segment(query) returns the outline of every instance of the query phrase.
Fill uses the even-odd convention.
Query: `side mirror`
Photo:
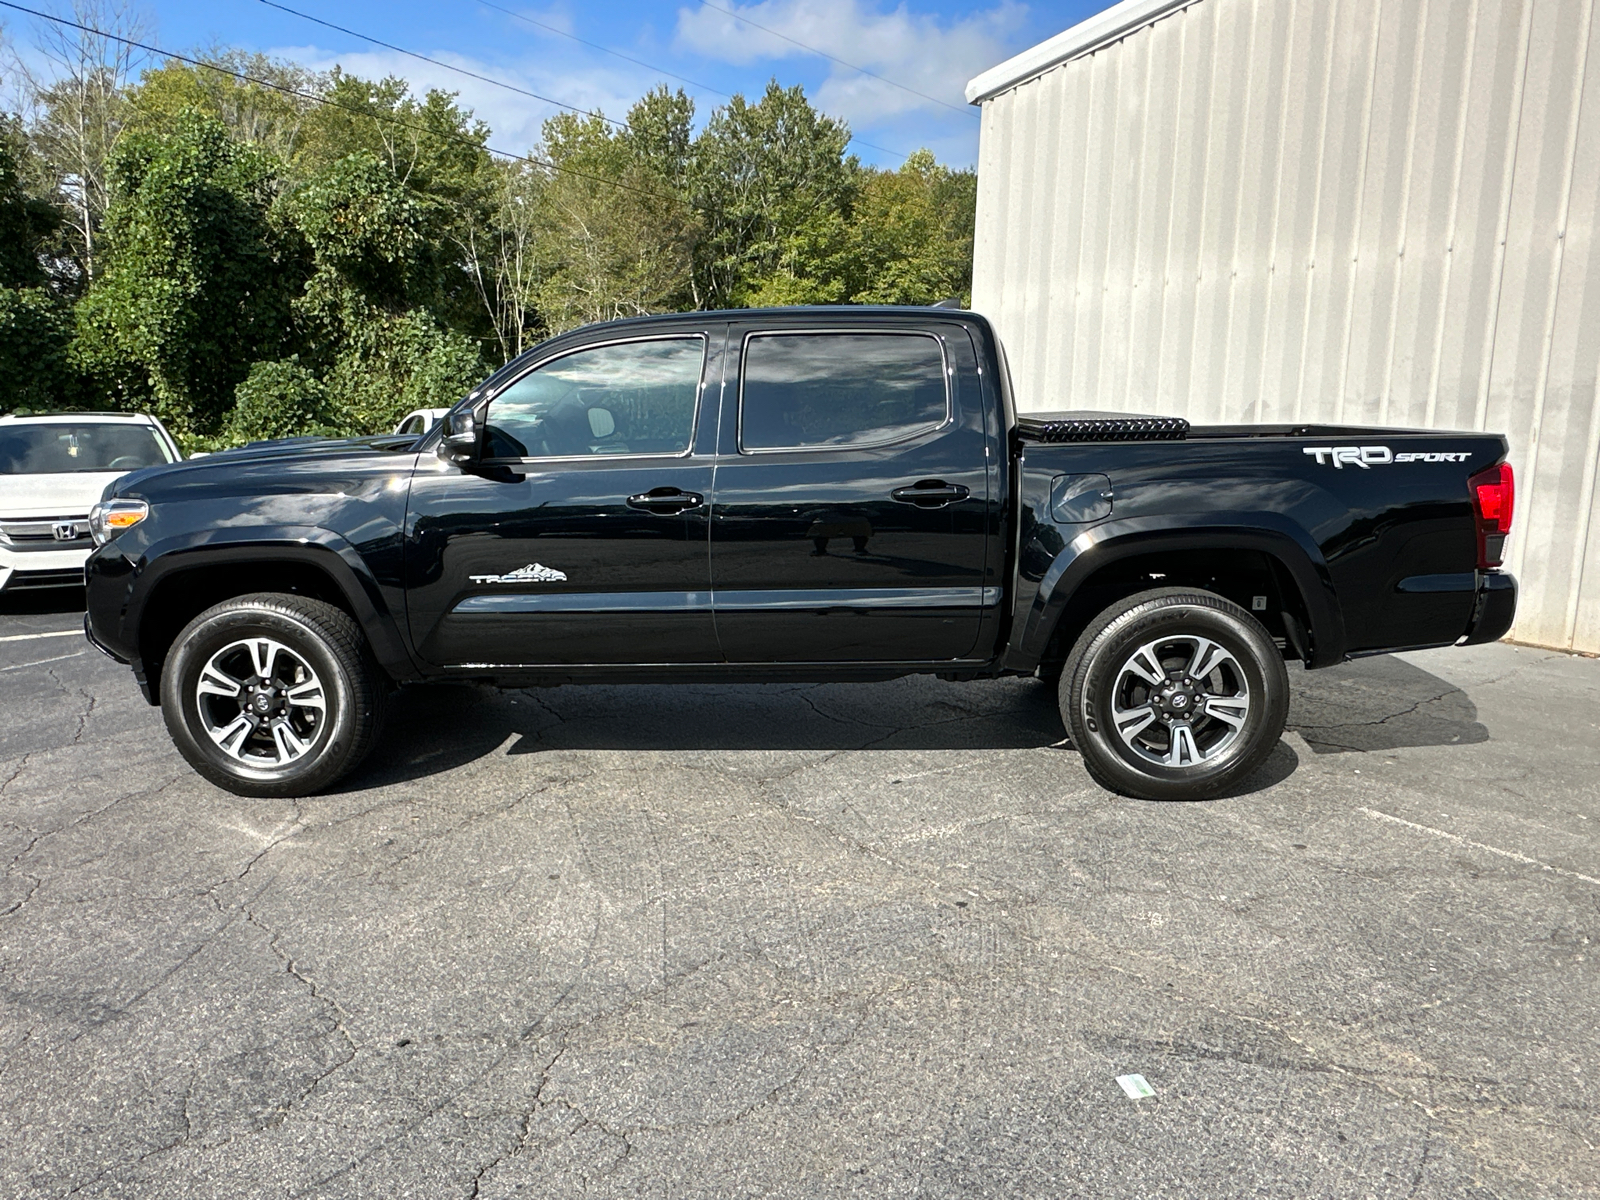
[[[444,419],[444,428],[438,449],[441,458],[459,465],[469,464],[479,459],[480,429],[475,410],[465,410],[447,415]]]

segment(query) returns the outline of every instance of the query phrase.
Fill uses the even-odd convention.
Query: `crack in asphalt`
[[[330,1011],[331,1031],[337,1033],[347,1046],[348,1054],[339,1061],[314,1076],[309,1084],[302,1088],[297,1095],[280,1105],[278,1115],[266,1124],[269,1128],[286,1120],[294,1108],[311,1096],[324,1081],[353,1061],[359,1053],[359,1049],[348,1028],[349,1012],[332,996],[324,993],[314,980],[297,967],[293,956],[279,946],[280,935],[261,921],[253,911],[244,908],[243,913],[246,921],[266,935],[268,947],[283,963],[285,971],[302,985],[313,999]]]
[[[10,878],[19,866],[22,858],[33,851],[41,841],[55,837],[90,821],[125,802],[143,797],[158,795],[179,781],[183,776],[175,776],[166,782],[154,788],[120,795],[101,807],[82,813],[64,825],[35,834],[24,849],[16,854],[6,868],[5,877]],[[0,912],[0,917],[14,916],[42,889],[42,876],[19,902]],[[20,872],[24,878],[34,879],[32,873]],[[12,825],[20,831],[22,827]]]
[[[1403,709],[1370,721],[1346,721],[1324,724],[1290,721],[1286,727],[1298,733],[1313,745],[1327,745],[1355,752],[1367,753],[1363,748],[1332,740],[1314,738],[1306,734],[1305,730],[1329,730],[1369,728],[1377,727],[1413,714],[1425,706],[1439,702],[1453,696],[1466,697],[1466,688],[1462,686],[1451,686],[1444,691],[1418,701]],[[1489,689],[1545,662],[1570,657],[1559,653],[1541,656],[1533,662],[1525,663],[1484,681],[1475,681],[1467,685],[1475,689]],[[1337,703],[1336,698],[1308,697],[1306,703]]]
[[[472,812],[443,829],[417,833],[417,844],[372,872],[358,874],[354,878],[368,878],[385,886],[398,887],[383,880],[384,875],[424,853],[432,844],[460,833],[483,820],[513,812],[529,801],[550,791],[591,777],[599,772],[590,771],[549,781],[538,787],[522,793],[508,801],[482,810]]]
[[[543,1093],[550,1081],[550,1075],[556,1064],[567,1052],[568,1044],[564,1041],[542,1068],[540,1082],[530,1098],[530,1103],[521,1114],[517,1136],[510,1149],[493,1157],[476,1170],[470,1181],[469,1200],[477,1200],[481,1195],[482,1182],[487,1174],[511,1159],[520,1156],[526,1148],[531,1132],[533,1118],[544,1105]]]
[[[390,1145],[413,1132],[487,1077],[506,1062],[515,1051],[529,1042],[548,1018],[569,996],[575,985],[570,985],[520,1035],[486,1066],[459,1086],[445,1093],[433,1102],[419,1115],[383,1137],[334,1171],[320,1178],[291,1194],[291,1199],[308,1196],[352,1171]]]
[[[1289,722],[1287,728],[1301,735],[1309,743],[1316,745],[1328,745],[1357,752],[1367,752],[1358,747],[1329,739],[1310,736],[1307,730],[1332,730],[1370,728],[1377,727],[1413,714],[1426,705],[1435,703],[1453,695],[1461,694],[1460,689],[1453,688],[1434,696],[1423,699],[1398,712],[1391,713],[1375,720],[1365,721],[1348,721],[1325,724],[1317,724],[1305,722]]]
[[[5,791],[22,773],[26,769],[29,760],[35,752],[31,751],[23,754],[17,761],[16,769],[0,783],[0,797]]]

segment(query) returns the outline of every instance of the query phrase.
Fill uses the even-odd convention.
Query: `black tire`
[[[1256,771],[1279,742],[1288,710],[1289,684],[1283,657],[1263,626],[1241,607],[1213,593],[1187,588],[1163,588],[1139,593],[1105,609],[1083,632],[1069,656],[1059,686],[1062,716],[1091,776],[1105,788],[1127,795],[1150,800],[1200,800],[1221,794]],[[1199,679],[1188,672],[1201,654],[1201,640],[1220,648],[1221,655],[1198,661],[1198,665],[1218,664]],[[1120,713],[1125,737],[1112,713]]]
[[[187,625],[174,642],[161,673],[162,716],[180,753],[206,779],[235,794],[253,797],[291,797],[309,795],[327,787],[358,766],[377,741],[383,717],[385,682],[354,619],[326,602],[290,594],[266,593],[235,597],[206,610]],[[241,683],[238,700],[217,690],[218,679]],[[215,732],[242,720],[249,725],[219,741]],[[267,674],[254,673],[263,653],[267,659]],[[201,680],[209,665],[208,690],[202,695]],[[232,740],[240,743],[234,752],[224,747]]]

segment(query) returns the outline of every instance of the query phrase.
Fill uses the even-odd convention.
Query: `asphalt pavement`
[[[515,692],[442,685],[404,691],[374,761],[334,793],[297,802],[247,801],[215,789],[186,768],[125,670],[86,646],[70,595],[0,600],[0,1197],[240,1197],[1576,1197],[1600,1194],[1600,971],[1600,661],[1503,644],[1373,659],[1311,674],[1294,667],[1291,729],[1263,772],[1236,796],[1208,803],[1143,803],[1100,791],[1064,740],[1052,690],[1030,680],[793,686],[577,687]],[[1154,1094],[1132,1099],[1116,1080],[1136,1073]]]

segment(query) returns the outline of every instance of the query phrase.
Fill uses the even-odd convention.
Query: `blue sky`
[[[817,106],[847,120],[859,139],[853,150],[867,162],[894,166],[905,153],[925,145],[951,165],[973,165],[977,151],[978,111],[964,104],[962,91],[969,77],[1107,7],[1110,0],[1069,0],[1034,4],[997,0],[963,4],[944,0],[787,0],[686,2],[682,0],[563,0],[532,6],[508,0],[347,0],[280,0],[303,13],[576,106],[620,117],[634,98],[659,81],[682,87],[695,97],[701,120],[730,93],[759,94],[768,79],[803,84]],[[492,127],[497,148],[520,153],[531,147],[551,107],[275,10],[258,0],[130,0],[147,21],[147,40],[178,51],[222,43],[370,76],[397,73],[416,86],[452,89]],[[23,53],[30,35],[29,18],[3,13],[9,36]],[[653,70],[581,44],[563,33],[627,54],[660,69]],[[31,6],[66,11],[69,0],[18,0]],[[902,88],[833,62],[815,49],[875,73]]]

